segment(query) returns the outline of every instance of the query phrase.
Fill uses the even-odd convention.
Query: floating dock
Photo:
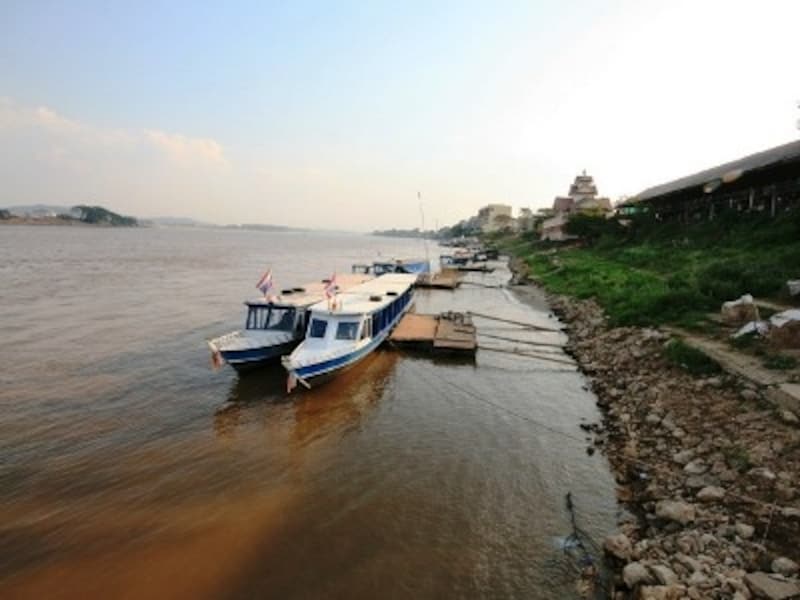
[[[409,313],[403,317],[389,337],[390,342],[398,346],[432,351],[438,353],[450,353],[474,355],[477,348],[476,329],[469,314],[453,312],[446,312],[438,315],[425,315]]]
[[[461,265],[457,267],[458,271],[465,272],[476,272],[491,273],[496,269],[493,267],[489,267],[484,263],[482,264],[475,264]]]
[[[417,287],[427,288],[446,289],[453,290],[460,286],[462,279],[462,275],[455,269],[443,269],[439,272],[435,273],[425,273],[420,275],[416,284]]]

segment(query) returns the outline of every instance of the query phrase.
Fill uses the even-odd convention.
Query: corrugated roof
[[[733,172],[740,171],[742,175],[748,172],[783,162],[800,159],[800,140],[798,140],[741,158],[667,183],[648,188],[635,197],[639,200],[646,200],[688,188],[702,186]]]

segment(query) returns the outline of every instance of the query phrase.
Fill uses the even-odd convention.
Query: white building
[[[555,198],[553,204],[554,215],[542,223],[541,240],[563,241],[574,237],[567,234],[565,228],[570,214],[578,213],[606,215],[612,212],[611,200],[606,197],[598,197],[598,192],[592,176],[586,174],[585,169],[580,175],[576,176],[567,196],[560,196]]]
[[[487,233],[509,228],[515,228],[515,222],[512,216],[512,208],[510,205],[498,204],[489,204],[478,211],[478,221],[482,232]]]

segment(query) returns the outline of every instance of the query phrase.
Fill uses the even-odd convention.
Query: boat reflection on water
[[[221,437],[234,437],[238,428],[256,423],[276,434],[288,424],[290,429],[281,433],[288,436],[287,443],[294,449],[301,449],[323,439],[339,437],[358,427],[361,420],[383,396],[386,386],[391,382],[398,354],[390,350],[378,350],[368,357],[356,368],[343,372],[338,378],[317,388],[298,390],[290,397],[286,392],[286,371],[279,365],[272,365],[235,380],[228,394],[228,402],[216,411],[214,418],[215,433]]]
[[[245,405],[254,402],[268,401],[273,402],[279,402],[287,400],[285,391],[286,385],[286,374],[279,362],[264,365],[256,369],[238,374],[234,380],[228,393],[227,403],[222,409]]]

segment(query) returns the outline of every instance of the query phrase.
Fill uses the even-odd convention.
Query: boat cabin
[[[261,330],[295,332],[301,333],[305,328],[308,311],[294,306],[287,306],[264,302],[247,302],[248,309],[245,328],[249,330]]]
[[[371,338],[391,326],[412,299],[413,292],[410,287],[400,294],[393,291],[386,292],[383,296],[379,295],[370,296],[368,302],[360,302],[357,308],[360,312],[355,312],[355,306],[346,306],[347,312],[339,313],[332,311],[312,311],[305,340],[334,342],[338,341],[351,342]],[[370,305],[374,303],[375,310],[369,311]]]

